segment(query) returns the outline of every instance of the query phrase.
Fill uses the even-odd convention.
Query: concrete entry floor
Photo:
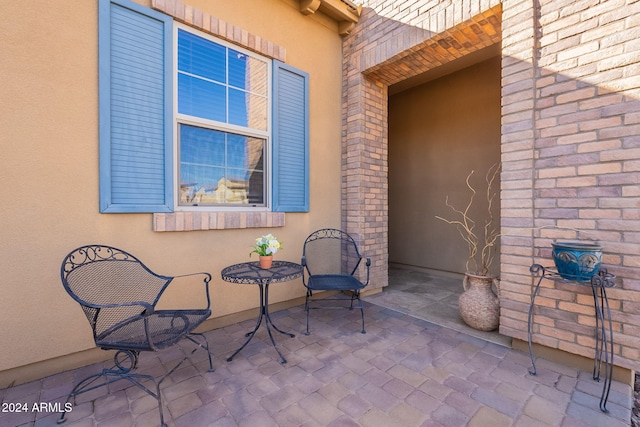
[[[458,297],[463,291],[462,278],[451,275],[447,275],[406,268],[389,267],[389,285],[380,293],[364,298],[368,302],[401,312],[417,318],[504,346],[511,347],[511,338],[499,334],[497,330],[490,332],[479,331],[467,326],[459,315],[458,306]]]

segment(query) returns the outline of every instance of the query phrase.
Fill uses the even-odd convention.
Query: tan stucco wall
[[[0,74],[4,83],[0,87],[0,143],[3,165],[0,169],[0,256],[2,267],[2,286],[0,334],[4,346],[0,354],[0,372],[94,347],[89,326],[79,307],[64,291],[59,277],[60,261],[72,249],[86,243],[102,243],[120,247],[138,256],[153,270],[170,275],[206,270],[213,275],[212,310],[215,318],[254,308],[258,305],[257,288],[227,284],[221,280],[218,272],[226,265],[249,260],[250,247],[256,237],[271,232],[284,242],[284,250],[277,255],[278,259],[299,261],[304,238],[313,230],[327,226],[340,227],[340,186],[341,42],[336,22],[320,14],[305,16],[298,12],[298,1],[266,0],[240,0],[217,2],[206,0],[188,0],[188,4],[286,49],[286,62],[310,73],[310,213],[286,213],[285,227],[153,233],[151,214],[99,214],[98,209],[98,6],[94,1],[57,2],[38,1],[0,1],[0,13],[5,19],[0,28]],[[273,286],[270,301],[275,303],[304,296],[302,282],[298,281]],[[175,302],[195,302],[190,296],[174,297]],[[150,7],[150,0],[139,2]]]
[[[389,262],[448,272],[464,273],[466,260],[467,247],[455,227],[438,220],[436,215],[453,220],[462,219],[445,206],[446,197],[457,209],[464,210],[471,194],[465,183],[468,173],[475,171],[470,181],[478,192],[469,212],[469,217],[476,220],[475,232],[482,237],[487,204],[485,194],[486,187],[485,176],[487,171],[500,160],[500,58],[496,57],[392,96],[389,101]],[[492,209],[495,220],[494,225],[499,226],[500,205],[497,199]],[[497,259],[493,265],[493,274],[497,274],[499,263]],[[493,190],[499,193],[499,181]]]

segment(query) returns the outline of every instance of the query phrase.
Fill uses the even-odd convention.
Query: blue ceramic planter
[[[553,251],[553,258],[558,272],[564,279],[582,282],[589,282],[592,276],[597,274],[600,268],[602,257],[602,246],[594,243],[574,242],[557,242],[552,243]]]

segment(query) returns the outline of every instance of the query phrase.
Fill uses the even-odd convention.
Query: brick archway
[[[470,0],[422,14],[422,22],[399,21],[392,16],[382,16],[372,9],[366,8],[356,29],[344,41],[345,58],[343,64],[342,197],[342,227],[351,234],[358,237],[367,255],[372,258],[371,283],[374,289],[388,285],[388,90],[389,86],[420,75],[464,56],[501,42],[501,3],[493,0],[490,9],[474,12]]]

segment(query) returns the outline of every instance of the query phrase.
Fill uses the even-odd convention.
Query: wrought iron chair
[[[211,315],[209,289],[210,273],[198,273],[173,277],[159,275],[153,272],[134,256],[120,249],[101,245],[88,245],[75,249],[64,258],[61,267],[61,278],[65,289],[81,306],[92,328],[96,346],[106,350],[115,350],[114,361],[115,366],[92,375],[79,382],[67,397],[67,403],[76,396],[125,378],[157,400],[161,425],[165,426],[160,388],[161,383],[198,349],[207,351],[210,372],[214,371],[207,339],[203,334],[192,331]],[[202,276],[206,297],[206,308],[196,309],[155,309],[161,296],[174,279],[188,276]],[[174,345],[185,337],[197,346],[168,372],[158,380],[153,376],[134,372],[141,351],[156,351]],[[65,422],[65,412],[62,412],[58,423]],[[148,381],[153,382],[153,390],[144,385],[143,381],[149,385]]]
[[[359,251],[355,240],[345,232],[337,229],[326,228],[315,231],[307,237],[304,243],[302,259],[301,263],[304,268],[303,283],[307,290],[305,303],[306,319],[306,335],[309,335],[309,313],[311,309],[326,308],[337,308],[360,309],[362,322],[362,333],[365,334],[364,319],[364,307],[360,298],[360,292],[368,285],[371,260],[367,257],[365,263],[367,281],[363,282],[356,277],[363,258]],[[350,294],[349,300],[341,296],[313,299],[313,291],[336,291]],[[319,304],[320,301],[345,301],[350,304],[328,306],[324,304]]]

